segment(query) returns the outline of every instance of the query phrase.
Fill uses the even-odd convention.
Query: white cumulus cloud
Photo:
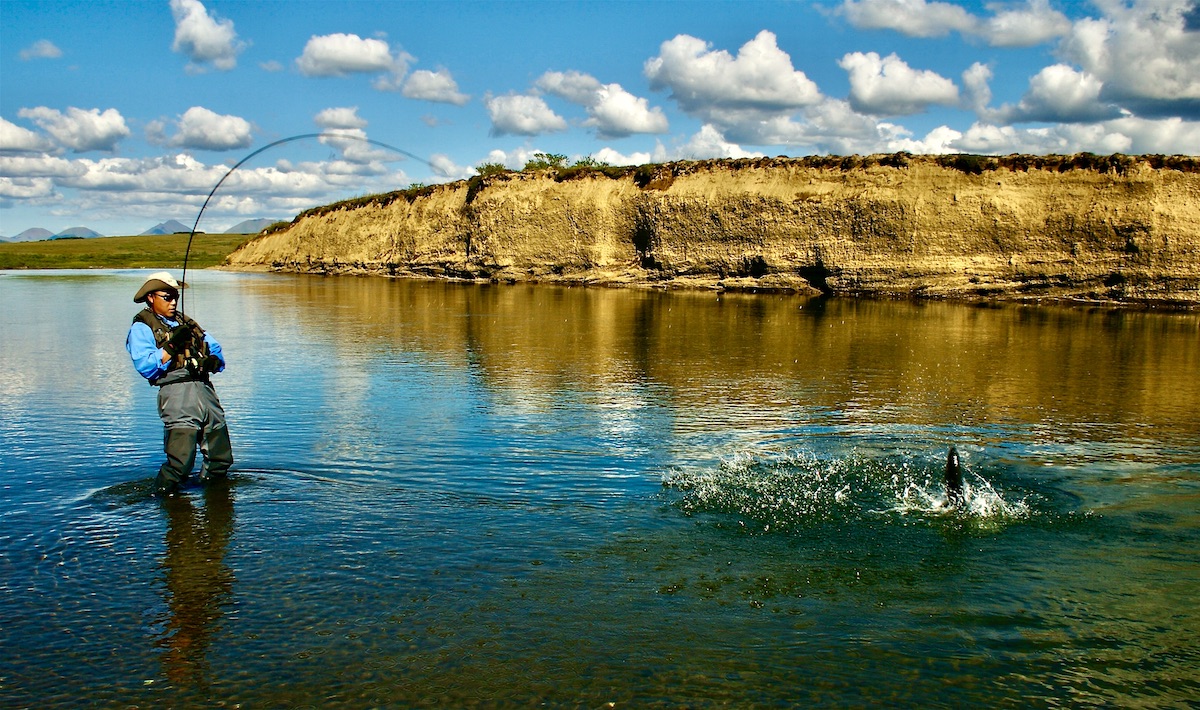
[[[10,122],[0,116],[0,151],[12,151],[39,152],[51,150],[53,146],[48,140],[34,132]]]
[[[1133,144],[1128,137],[1120,133],[1107,131],[1101,125],[1065,125],[1022,129],[1011,126],[1001,126],[985,123],[975,123],[953,144],[957,151],[970,153],[999,155],[1012,153],[1035,154],[1068,154],[1081,151],[1102,153],[1129,152]]]
[[[991,46],[1012,47],[1027,47],[1053,40],[1067,33],[1071,25],[1066,16],[1050,7],[1048,0],[1028,0],[1023,4],[990,3],[985,7],[994,14],[982,17],[973,14],[959,4],[921,0],[844,0],[836,11],[857,28],[894,30],[908,36],[924,38],[939,37],[955,32],[970,37],[980,38]]]
[[[231,20],[210,16],[204,5],[198,0],[171,0],[170,4],[176,27],[172,50],[186,55],[190,59],[189,71],[202,71],[209,64],[220,70],[227,71],[235,68],[237,56],[247,44],[239,40]]]
[[[894,135],[893,125],[856,112],[847,100],[830,98],[804,112],[805,124],[803,139],[833,153],[846,154],[857,152],[873,152],[882,141]]]
[[[639,165],[654,163],[665,162],[671,159],[663,145],[657,142],[655,150],[650,152],[635,152],[628,154],[623,154],[610,147],[605,147],[589,156],[596,160],[613,166]]]
[[[536,152],[545,152],[526,146],[509,151],[494,149],[489,152],[486,158],[476,163],[476,167],[486,164],[500,164],[512,170],[520,170]]]
[[[19,56],[22,61],[29,61],[35,59],[52,59],[61,57],[63,53],[52,41],[42,39],[35,42],[28,47],[20,51]]]
[[[1200,121],[1190,121],[1175,117],[1160,119],[1149,119],[1127,116],[1102,123],[1106,130],[1128,137],[1130,141],[1130,148],[1125,152],[1142,153],[1169,153],[1191,155],[1200,155]],[[1092,152],[1118,152],[1096,150]]]
[[[358,107],[332,107],[320,111],[314,118],[314,122],[323,129],[364,129],[367,125],[367,121],[357,115]]]
[[[448,70],[440,67],[436,72],[425,70],[415,70],[404,84],[402,93],[405,97],[422,100],[463,106],[470,100],[469,96],[460,92],[457,84]]]
[[[567,72],[548,72],[538,79],[536,86],[546,92],[585,107],[589,116],[584,125],[595,129],[601,138],[625,137],[633,134],[662,133],[668,131],[669,123],[660,107],[651,108],[647,99],[633,95],[618,84],[603,84],[589,75],[575,71]]]
[[[801,120],[779,119],[771,123],[765,137],[778,136],[780,142],[802,147],[813,152],[846,155],[857,153],[886,152],[895,141],[907,139],[910,133],[901,126],[856,112],[850,105],[848,100],[828,98],[817,105],[805,109],[801,114]]]
[[[450,181],[468,178],[476,174],[475,168],[468,166],[461,166],[457,164],[448,156],[444,154],[436,153],[430,156],[430,164],[437,177],[446,181]]]
[[[955,142],[962,138],[961,132],[944,125],[931,130],[923,139],[916,139],[901,135],[896,136],[886,142],[881,152],[897,153],[902,151],[916,154],[944,154],[958,151],[954,147]]]
[[[735,158],[763,157],[762,153],[743,150],[739,144],[728,141],[716,127],[706,124],[684,144],[678,147],[676,153],[678,157],[686,159]]]
[[[177,210],[182,201],[198,207],[213,185],[228,172],[228,165],[208,165],[185,153],[145,159],[111,158],[73,161],[73,174],[53,180],[56,187],[80,190],[78,202],[81,209],[93,211],[160,209],[165,205]],[[242,168],[230,174],[208,209],[206,220],[221,214],[293,213],[319,202],[332,202],[340,195],[359,194],[363,191],[384,191],[407,181],[402,172],[389,173],[377,165],[333,160],[292,166],[284,161],[272,167]]]
[[[213,185],[228,173],[229,164],[206,164],[185,151],[151,158],[106,157],[99,159],[77,158],[69,160],[52,156],[0,155],[0,207],[51,201],[69,201],[71,214],[88,214],[90,219],[122,219],[148,217],[160,219],[164,211],[177,212],[184,204],[198,209]],[[205,225],[226,218],[269,215],[284,216],[320,204],[365,193],[384,192],[412,181],[400,170],[390,170],[380,161],[360,162],[350,157],[294,164],[282,159],[271,167],[243,167],[229,174],[205,213]]]
[[[996,123],[1007,124],[1019,122],[1092,122],[1108,118],[1114,118],[1120,113],[1115,107],[1100,101],[1102,84],[1096,77],[1063,64],[1056,64],[1043,69],[1030,80],[1029,90],[1016,106],[1004,106],[992,114]]]
[[[961,6],[945,2],[927,2],[923,0],[845,0],[838,10],[853,26],[863,29],[891,29],[913,37],[940,37],[955,31],[970,32],[976,27],[977,19]]]
[[[590,117],[584,124],[596,128],[600,137],[620,137],[634,134],[655,133],[665,133],[669,126],[667,118],[659,107],[650,108],[647,98],[638,97],[626,91],[618,83],[604,85],[597,93],[595,103],[588,108]]]
[[[1025,129],[982,122],[974,124],[953,144],[956,151],[989,154],[1028,153],[1033,154],[1091,152],[1099,154],[1122,153],[1142,154],[1155,153],[1167,153],[1200,154],[1200,122],[1188,121],[1179,118],[1149,119],[1128,116],[1095,123],[1063,124]]]
[[[1060,49],[1060,54],[1103,83],[1101,98],[1114,102],[1138,114],[1152,117],[1176,115],[1191,119],[1200,118],[1200,10],[1193,0],[1161,0],[1127,3],[1122,0],[1096,0],[1095,4],[1102,10],[1103,18],[1087,18],[1076,23]]]
[[[238,116],[218,114],[204,107],[192,106],[179,119],[177,133],[167,141],[167,146],[218,151],[239,149],[249,147],[253,140],[253,129],[249,122]]]
[[[86,171],[76,162],[59,157],[42,155],[0,155],[0,176],[17,178],[65,178],[78,176]]]
[[[47,178],[13,178],[0,176],[0,206],[6,206],[17,200],[28,201],[51,197],[56,194],[53,181]]]
[[[597,94],[602,86],[598,79],[579,71],[557,72],[551,71],[544,74],[536,81],[536,85],[539,89],[579,105],[588,106],[595,102]]]
[[[848,100],[826,97],[816,105],[805,107],[796,112],[765,115],[759,120],[731,124],[727,127],[713,124],[710,131],[702,131],[692,138],[692,143],[713,145],[717,139],[739,148],[725,150],[730,156],[758,154],[743,146],[787,146],[792,154],[823,153],[842,155],[909,150],[920,142],[913,139],[909,130],[902,126],[855,111]],[[941,136],[925,139],[930,145],[941,146]]]
[[[981,62],[977,62],[963,72],[962,77],[964,92],[964,102],[968,108],[980,115],[987,111],[992,97],[992,93],[989,83],[993,75],[991,68]]]
[[[1001,47],[1027,47],[1052,41],[1067,34],[1071,28],[1071,23],[1066,16],[1050,7],[1048,0],[1031,0],[1024,6],[1002,7],[994,15],[981,21],[975,32],[990,45]]]
[[[371,164],[373,170],[378,172],[384,170],[382,163],[391,160],[401,160],[401,156],[371,142],[365,131],[359,128],[329,126],[330,132],[322,136],[318,141],[336,148],[346,162],[359,166]],[[356,170],[362,169],[356,166]]]
[[[540,96],[521,94],[510,94],[501,96],[489,97],[484,101],[493,125],[492,131],[494,135],[534,135],[565,130],[567,126],[566,121],[560,116],[554,113]]]
[[[661,44],[659,55],[648,60],[643,67],[652,89],[666,89],[684,111],[712,129],[726,141],[738,145],[798,144],[793,138],[804,131],[793,122],[795,113],[819,105],[825,100],[817,87],[803,72],[795,69],[788,54],[778,48],[774,34],[764,30],[742,46],[735,57],[724,50],[713,50],[702,40],[686,35],[680,35]]]
[[[381,39],[363,38],[355,34],[335,33],[334,34],[310,37],[300,57],[295,60],[296,66],[303,75],[311,77],[339,77],[357,73],[379,75],[372,85],[379,90],[400,91],[409,64],[414,58],[401,50],[393,51],[387,42]]]
[[[717,107],[768,110],[792,109],[817,103],[820,99],[820,93],[816,85],[801,71],[794,69],[789,55],[778,48],[775,35],[771,31],[764,30],[739,49],[736,57],[723,50],[714,50],[703,40],[687,35],[679,35],[661,44],[659,55],[646,61],[644,71],[653,90],[667,90],[686,112],[702,115]]]
[[[954,105],[959,101],[958,89],[954,82],[931,71],[913,69],[894,53],[882,59],[876,52],[855,52],[844,55],[838,64],[848,72],[850,84],[850,104],[856,111],[874,115],[904,115],[922,112],[931,104]]]
[[[89,151],[114,151],[118,141],[131,135],[123,117],[114,107],[101,112],[98,108],[87,110],[69,106],[65,114],[49,107],[21,108],[17,115],[33,121],[61,145],[77,153]]]
[[[376,173],[385,171],[384,163],[404,159],[401,154],[369,138],[364,130],[369,123],[357,114],[357,107],[334,107],[321,110],[314,118],[314,122],[326,133],[319,139],[322,144],[329,145],[337,149],[348,166],[353,166],[347,169],[360,170],[368,169]]]

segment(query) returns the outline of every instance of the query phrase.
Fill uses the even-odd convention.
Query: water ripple
[[[686,514],[715,513],[745,517],[766,532],[800,529],[815,521],[853,521],[892,513],[922,520],[948,516],[972,522],[981,527],[997,528],[1033,515],[1032,494],[1015,491],[1002,491],[991,481],[964,464],[964,506],[948,505],[942,478],[942,459],[925,454],[872,458],[854,452],[842,457],[820,457],[813,451],[790,451],[777,454],[741,454],[720,460],[715,466],[673,468],[663,475],[663,485],[681,493],[675,505]]]

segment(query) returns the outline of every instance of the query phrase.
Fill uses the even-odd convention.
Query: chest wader
[[[233,462],[231,445],[223,409],[206,372],[198,366],[209,354],[203,331],[195,322],[180,314],[179,320],[193,331],[193,342],[200,345],[184,349],[174,357],[166,373],[149,382],[158,387],[158,411],[164,425],[164,451],[166,458],[158,473],[155,484],[156,494],[165,495],[175,492],[192,472],[198,446],[204,460],[199,476],[200,483],[205,483],[224,478]],[[170,336],[170,328],[146,308],[133,319],[150,327],[158,347],[163,348]]]

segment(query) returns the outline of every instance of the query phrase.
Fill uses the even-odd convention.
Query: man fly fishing
[[[224,413],[209,376],[225,369],[225,361],[219,344],[178,308],[181,288],[186,287],[164,271],[151,274],[133,299],[147,307],[135,316],[127,338],[127,349],[138,372],[152,384],[159,387],[158,410],[164,425],[164,449],[167,459],[160,469],[155,483],[155,493],[160,496],[173,494],[190,475],[198,444],[204,459],[199,478],[204,483],[225,477],[233,459]],[[186,280],[188,259],[197,227],[212,197],[230,175],[250,159],[275,146],[303,139],[341,138],[377,145],[420,161],[433,168],[432,163],[411,153],[382,142],[356,135],[327,132],[292,136],[275,141],[254,151],[233,165],[212,188],[200,209],[187,243],[182,276]]]
[[[158,389],[158,411],[164,426],[164,449],[166,460],[159,469],[155,484],[155,496],[173,495],[190,475],[198,445],[204,460],[199,476],[201,484],[224,478],[234,461],[224,412],[209,376],[226,368],[220,344],[193,320],[177,310],[180,289],[187,285],[176,281],[168,271],[152,273],[135,294],[134,302],[146,305],[134,318],[127,336],[126,347],[136,370]]]

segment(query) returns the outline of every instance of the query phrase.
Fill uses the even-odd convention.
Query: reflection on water
[[[143,271],[0,276],[0,630],[0,695],[12,706],[75,707],[82,696],[98,706],[363,706],[846,705],[1059,707],[1066,705],[1183,707],[1200,695],[1198,546],[1200,527],[1200,314],[1008,305],[803,300],[790,297],[603,290],[197,272],[187,306],[221,341],[231,366],[215,379],[241,454],[229,490],[192,488],[162,505],[147,495],[162,452],[153,392],[129,367],[122,345]],[[950,444],[962,455],[967,505],[948,509],[942,475]]]
[[[463,286],[398,282],[384,289],[373,279],[301,279],[292,283],[287,300],[302,327],[331,340],[341,359],[353,362],[369,353],[418,351],[455,367],[469,366],[483,387],[510,406],[536,406],[543,394],[576,384],[598,389],[654,385],[677,406],[704,409],[712,417],[723,415],[728,404],[768,415],[801,404],[815,415],[828,414],[849,425],[859,418],[906,423],[1042,422],[1094,411],[1135,428],[1156,422],[1191,425],[1185,415],[1200,399],[1200,330],[1195,315],[1009,305],[985,307],[940,303],[802,300],[789,296],[564,289],[533,286]]]
[[[223,562],[234,525],[233,502],[229,482],[222,482],[204,488],[204,506],[198,509],[187,495],[176,495],[160,500],[167,517],[166,550],[162,565],[165,584],[167,615],[161,622],[163,630],[157,642],[164,650],[162,657],[163,675],[172,683],[183,686],[204,685],[209,675],[208,648],[226,607],[230,604],[235,581],[233,571]]]

